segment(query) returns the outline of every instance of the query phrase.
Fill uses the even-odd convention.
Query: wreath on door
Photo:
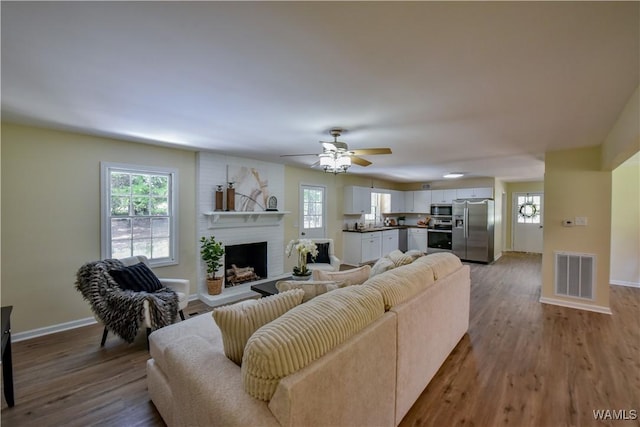
[[[538,214],[538,209],[534,202],[532,201],[527,201],[520,206],[519,213],[522,216],[526,218],[532,218]]]

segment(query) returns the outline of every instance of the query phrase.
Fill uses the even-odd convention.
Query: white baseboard
[[[640,288],[640,282],[623,281],[619,280],[610,280],[610,284],[613,285],[624,286],[631,287]]]
[[[494,262],[501,258],[503,254],[503,252],[501,252],[497,254],[497,257],[496,255],[493,261],[494,261]]]
[[[49,326],[12,334],[12,342],[17,342],[51,334],[77,328],[86,326],[96,324],[97,320],[93,317],[89,317],[59,324]],[[189,301],[195,301],[199,299],[197,294],[191,294],[189,297]]]
[[[577,309],[590,311],[599,313],[603,314],[607,314],[611,315],[612,313],[609,307],[602,306],[569,301],[556,299],[551,298],[541,297],[539,302],[547,304],[560,306]]]
[[[77,328],[86,326],[97,323],[96,319],[92,317],[72,321],[54,325],[17,333],[12,333],[12,342],[17,342],[34,338],[55,333]]]

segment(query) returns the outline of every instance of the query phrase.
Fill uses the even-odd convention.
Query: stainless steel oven
[[[428,252],[447,251],[451,251],[452,247],[452,229],[429,229],[428,232],[428,243],[427,241]]]

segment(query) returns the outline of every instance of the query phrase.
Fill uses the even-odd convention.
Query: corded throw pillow
[[[344,283],[345,286],[356,285],[364,283],[369,277],[371,269],[371,265],[364,265],[364,266],[348,270],[333,272],[318,270],[313,270],[313,280],[322,281],[335,281],[340,283]]]
[[[329,243],[327,242],[325,243],[316,243],[318,253],[314,260],[311,256],[311,254],[307,254],[307,263],[324,263],[329,264],[331,263],[329,255]]]
[[[308,281],[284,280],[282,281],[278,281],[275,285],[279,292],[282,292],[293,289],[302,289],[304,293],[302,302],[304,303],[312,299],[317,296],[339,288],[340,286],[336,281]]]
[[[255,331],[264,325],[274,320],[302,302],[304,291],[300,289],[295,289],[257,300],[247,300],[235,304],[214,309],[212,313],[213,318],[221,331],[224,350],[225,355],[237,365],[241,365],[245,346],[248,340]]]
[[[142,263],[139,263],[134,265],[117,269],[110,270],[109,273],[119,286],[121,289],[130,290],[137,292],[142,292],[142,291],[150,293],[157,291],[164,287],[156,276],[146,264]]]

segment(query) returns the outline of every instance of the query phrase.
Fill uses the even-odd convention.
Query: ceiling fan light
[[[336,166],[342,168],[346,169],[351,166],[351,158],[348,156],[339,156],[336,160]]]
[[[334,165],[333,159],[329,156],[325,155],[320,155],[320,166],[327,167],[333,167]]]
[[[444,175],[443,174],[443,178],[451,179],[455,178],[459,178],[465,175],[461,172],[452,172]]]

